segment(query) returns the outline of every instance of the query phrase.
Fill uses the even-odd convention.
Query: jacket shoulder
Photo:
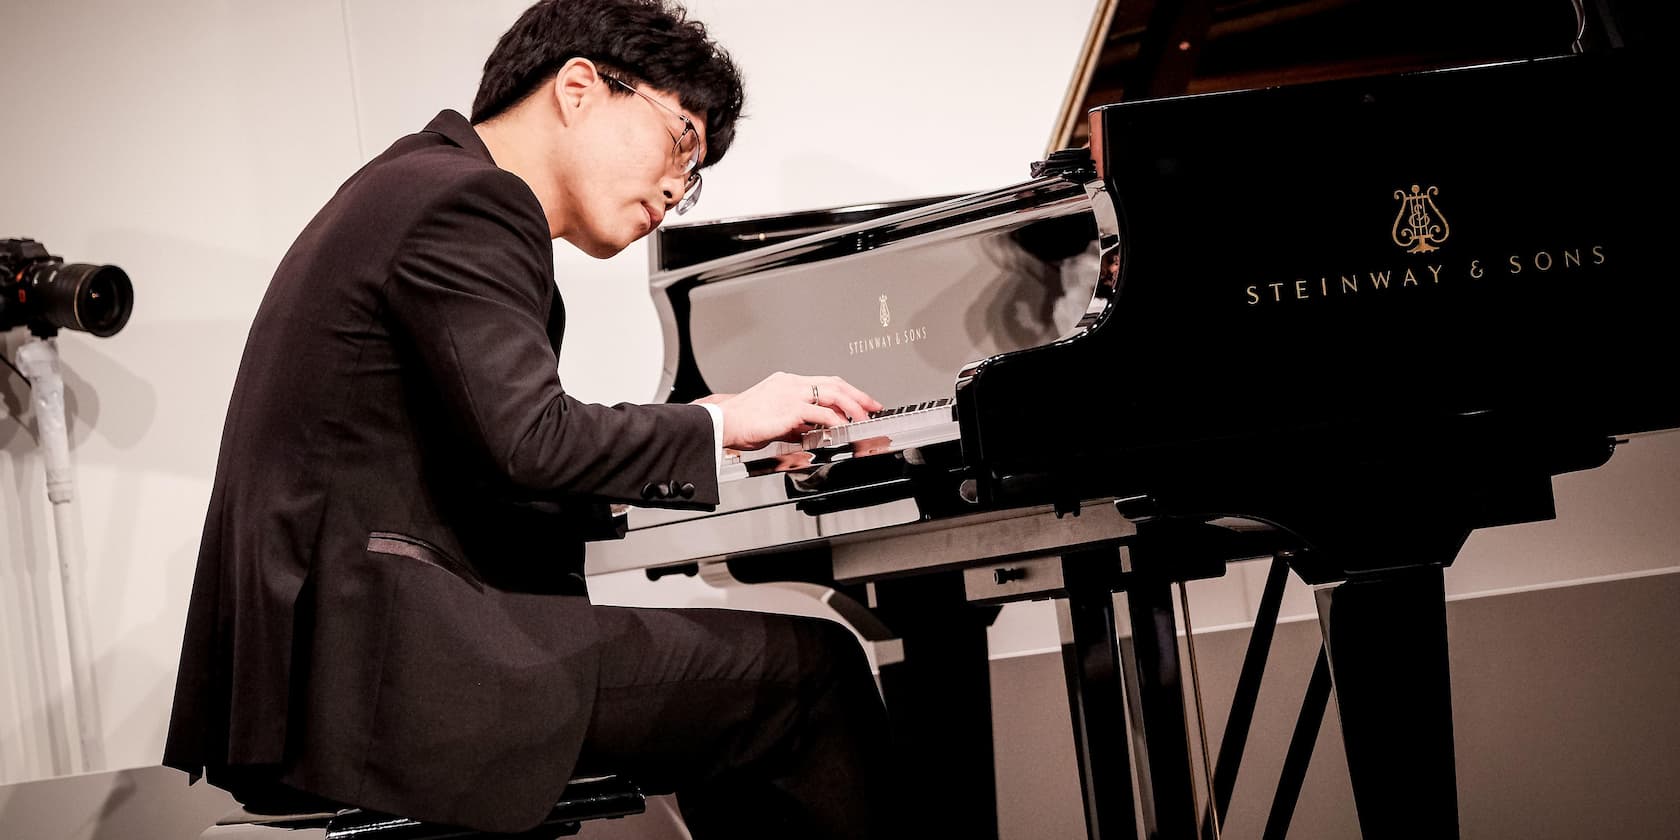
[[[448,205],[482,208],[510,222],[522,222],[546,232],[547,225],[542,206],[522,177],[503,169],[477,152],[462,148],[431,132],[419,132],[396,142],[347,181],[336,198],[341,201],[369,200],[389,208],[405,206],[418,210]]]

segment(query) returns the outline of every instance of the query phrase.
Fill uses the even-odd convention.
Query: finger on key
[[[833,387],[837,393],[845,395],[859,406],[859,412],[853,416],[864,416],[882,410],[883,404],[843,379],[836,377],[831,377]]]
[[[831,427],[845,424],[845,420],[838,412],[825,406],[814,404],[804,404],[799,416],[802,421],[809,425],[819,427]]]

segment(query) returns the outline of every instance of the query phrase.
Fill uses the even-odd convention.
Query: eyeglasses
[[[702,179],[699,171],[702,155],[699,134],[693,122],[687,117],[629,84],[612,76],[601,74],[603,78],[637,95],[681,120],[684,126],[681,134],[672,134],[673,148],[671,165],[687,175],[684,193],[673,211],[680,215],[686,213],[697,201],[701,193]]]

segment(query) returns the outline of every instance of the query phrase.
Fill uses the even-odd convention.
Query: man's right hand
[[[852,420],[860,420],[883,408],[882,404],[842,379],[831,376],[805,376],[777,372],[741,393],[719,397],[713,401],[724,410],[723,444],[725,448],[743,451],[759,449],[773,441],[796,441],[805,432],[818,427],[841,425]]]

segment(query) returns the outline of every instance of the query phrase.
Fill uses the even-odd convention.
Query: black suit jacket
[[[528,828],[540,820],[568,780],[595,701],[597,662],[603,652],[581,579],[584,539],[614,535],[609,502],[705,507],[717,504],[713,427],[706,409],[690,405],[590,405],[566,395],[556,371],[565,313],[554,282],[551,245],[541,205],[521,178],[501,169],[463,116],[448,110],[356,172],[308,225],[278,267],[252,326],[229,407],[190,603],[164,762],[256,800],[282,789],[421,819],[503,832]],[[691,486],[691,497],[643,495],[658,484]]]

